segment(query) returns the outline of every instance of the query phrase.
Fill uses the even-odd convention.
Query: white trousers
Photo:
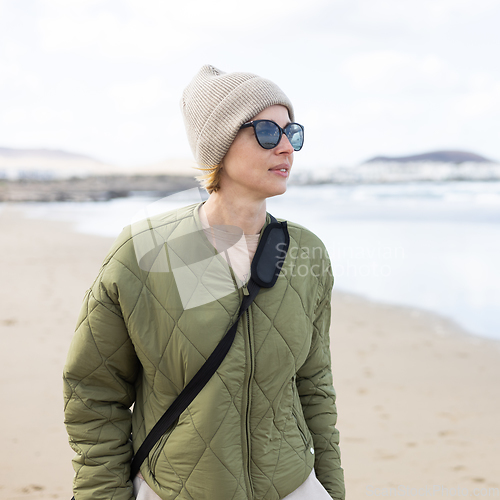
[[[331,497],[316,477],[314,470],[314,468],[306,481],[294,491],[282,500],[331,500]],[[137,500],[161,500],[159,496],[151,489],[140,475],[137,475],[134,479],[133,483],[134,487],[134,494]]]

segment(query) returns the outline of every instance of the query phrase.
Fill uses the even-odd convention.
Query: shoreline
[[[439,485],[449,488],[500,487],[497,459],[499,441],[496,421],[500,411],[500,341],[470,334],[449,320],[431,312],[409,307],[374,302],[354,294],[338,291],[334,288],[332,303],[331,346],[332,364],[339,416],[340,443],[348,497],[355,498],[369,494],[369,488]],[[8,409],[0,416],[2,428],[6,430],[0,469],[0,497],[10,500],[29,499],[70,498],[71,492],[73,450],[69,447],[63,423],[62,369],[85,291],[91,285],[114,238],[87,235],[73,231],[70,222],[30,219],[14,204],[7,204],[0,212],[2,231],[0,269],[2,275],[0,325],[0,358],[1,362],[0,391]]]
[[[98,175],[47,180],[26,179],[14,180],[6,180],[0,179],[0,202],[61,202],[68,201],[75,202],[98,201],[106,201],[117,198],[129,197],[139,193],[145,193],[157,197],[163,197],[198,186],[197,182],[192,176],[169,174],[109,174],[107,175]]]
[[[398,311],[402,314],[406,314],[412,317],[419,317],[429,322],[432,326],[432,333],[438,337],[447,336],[453,336],[475,343],[488,343],[490,348],[497,349],[500,353],[500,338],[489,337],[472,331],[461,325],[454,319],[450,316],[445,315],[433,310],[411,305],[389,302],[373,299],[364,295],[340,289],[336,290],[334,285],[333,295],[337,294],[346,298],[368,304],[373,304],[378,308],[390,311]]]

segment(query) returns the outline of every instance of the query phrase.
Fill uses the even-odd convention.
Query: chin
[[[286,192],[287,188],[287,186],[285,183],[284,185],[278,188],[271,190],[267,193],[266,198],[270,198],[276,196],[282,195]]]

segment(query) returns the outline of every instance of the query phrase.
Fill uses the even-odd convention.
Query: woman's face
[[[293,162],[293,148],[285,134],[283,134],[280,142],[275,148],[268,150],[261,147],[257,142],[253,128],[249,127],[239,131],[236,137],[223,160],[223,167],[221,171],[220,184],[221,191],[227,192],[232,191],[237,195],[261,200],[270,197],[282,194],[286,191],[286,185]],[[265,109],[251,120],[266,119],[274,121],[283,128],[290,122],[287,107],[280,105],[274,105]]]

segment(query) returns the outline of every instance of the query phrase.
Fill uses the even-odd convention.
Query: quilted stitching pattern
[[[141,472],[160,497],[169,500],[202,499],[208,490],[218,491],[222,500],[264,499],[278,500],[300,485],[314,465],[317,475],[334,498],[343,498],[343,481],[336,427],[335,394],[332,387],[328,338],[330,315],[329,304],[332,282],[330,274],[303,276],[293,270],[329,262],[321,242],[302,227],[289,224],[291,249],[323,248],[321,257],[311,257],[310,252],[290,251],[275,288],[261,291],[250,308],[247,321],[241,321],[231,350],[216,374],[186,411],[142,466]],[[128,465],[132,455],[130,406],[135,402],[132,418],[134,433],[133,446],[136,450],[152,427],[210,354],[236,316],[241,298],[238,290],[191,309],[183,307],[172,272],[156,273],[164,242],[194,229],[195,206],[167,214],[151,222],[158,249],[147,256],[148,270],[137,264],[129,227],[117,240],[92,287],[87,293],[65,369],[66,422],[71,444],[77,454],[74,462],[76,498],[132,499]],[[186,279],[193,280],[203,290],[205,272],[214,274],[214,267],[223,265],[222,260],[212,259],[193,271],[186,265]],[[188,263],[189,257],[178,251],[176,258]],[[211,294],[210,287],[204,287],[204,293]],[[316,451],[314,457],[309,450],[313,445]],[[250,439],[247,443],[247,422]]]

